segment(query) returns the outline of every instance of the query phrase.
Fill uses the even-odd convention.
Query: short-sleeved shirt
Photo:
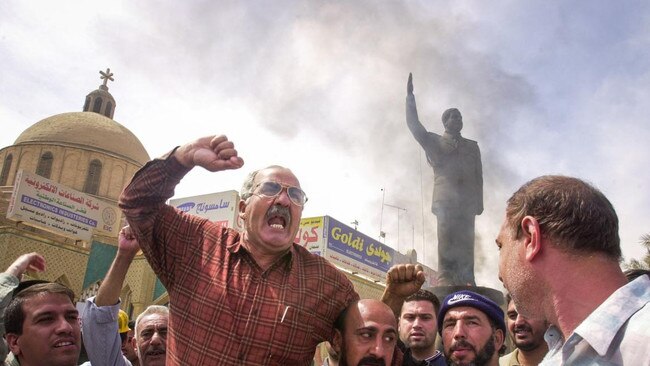
[[[136,235],[142,249],[153,269],[168,291],[170,302],[170,317],[167,344],[167,365],[311,365],[317,344],[332,338],[334,322],[342,310],[358,296],[348,278],[326,260],[295,244],[277,261],[264,271],[242,244],[240,233],[203,218],[191,215],[164,204],[173,194],[174,188],[188,171],[171,153],[168,158],[151,160],[137,173],[120,198],[120,205]]]

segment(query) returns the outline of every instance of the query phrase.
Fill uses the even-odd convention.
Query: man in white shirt
[[[499,275],[504,285],[511,295],[519,313],[527,317],[545,319],[551,324],[544,337],[550,349],[542,364],[549,365],[575,365],[650,364],[650,305],[650,278],[643,276],[628,284],[619,264],[622,256],[618,231],[618,219],[612,204],[600,191],[580,179],[562,176],[543,176],[527,182],[508,200],[505,220],[496,241],[500,251]]]

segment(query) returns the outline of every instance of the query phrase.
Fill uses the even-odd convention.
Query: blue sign
[[[392,265],[395,251],[391,248],[349,227],[328,216],[329,224],[327,227],[328,232],[326,236],[328,249],[355,260],[361,263],[383,272],[387,272]]]

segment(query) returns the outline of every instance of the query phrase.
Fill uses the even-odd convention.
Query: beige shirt
[[[512,352],[499,358],[499,366],[519,366],[520,364],[518,360],[519,348],[514,348],[516,349]]]

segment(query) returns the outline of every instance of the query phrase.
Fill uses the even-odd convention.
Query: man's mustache
[[[273,216],[278,216],[283,218],[287,224],[289,223],[291,216],[291,212],[289,208],[278,204],[272,206],[267,210],[266,217],[268,219]]]
[[[362,358],[359,362],[357,366],[386,366],[385,362],[383,358],[382,359],[370,356],[369,356]]]

